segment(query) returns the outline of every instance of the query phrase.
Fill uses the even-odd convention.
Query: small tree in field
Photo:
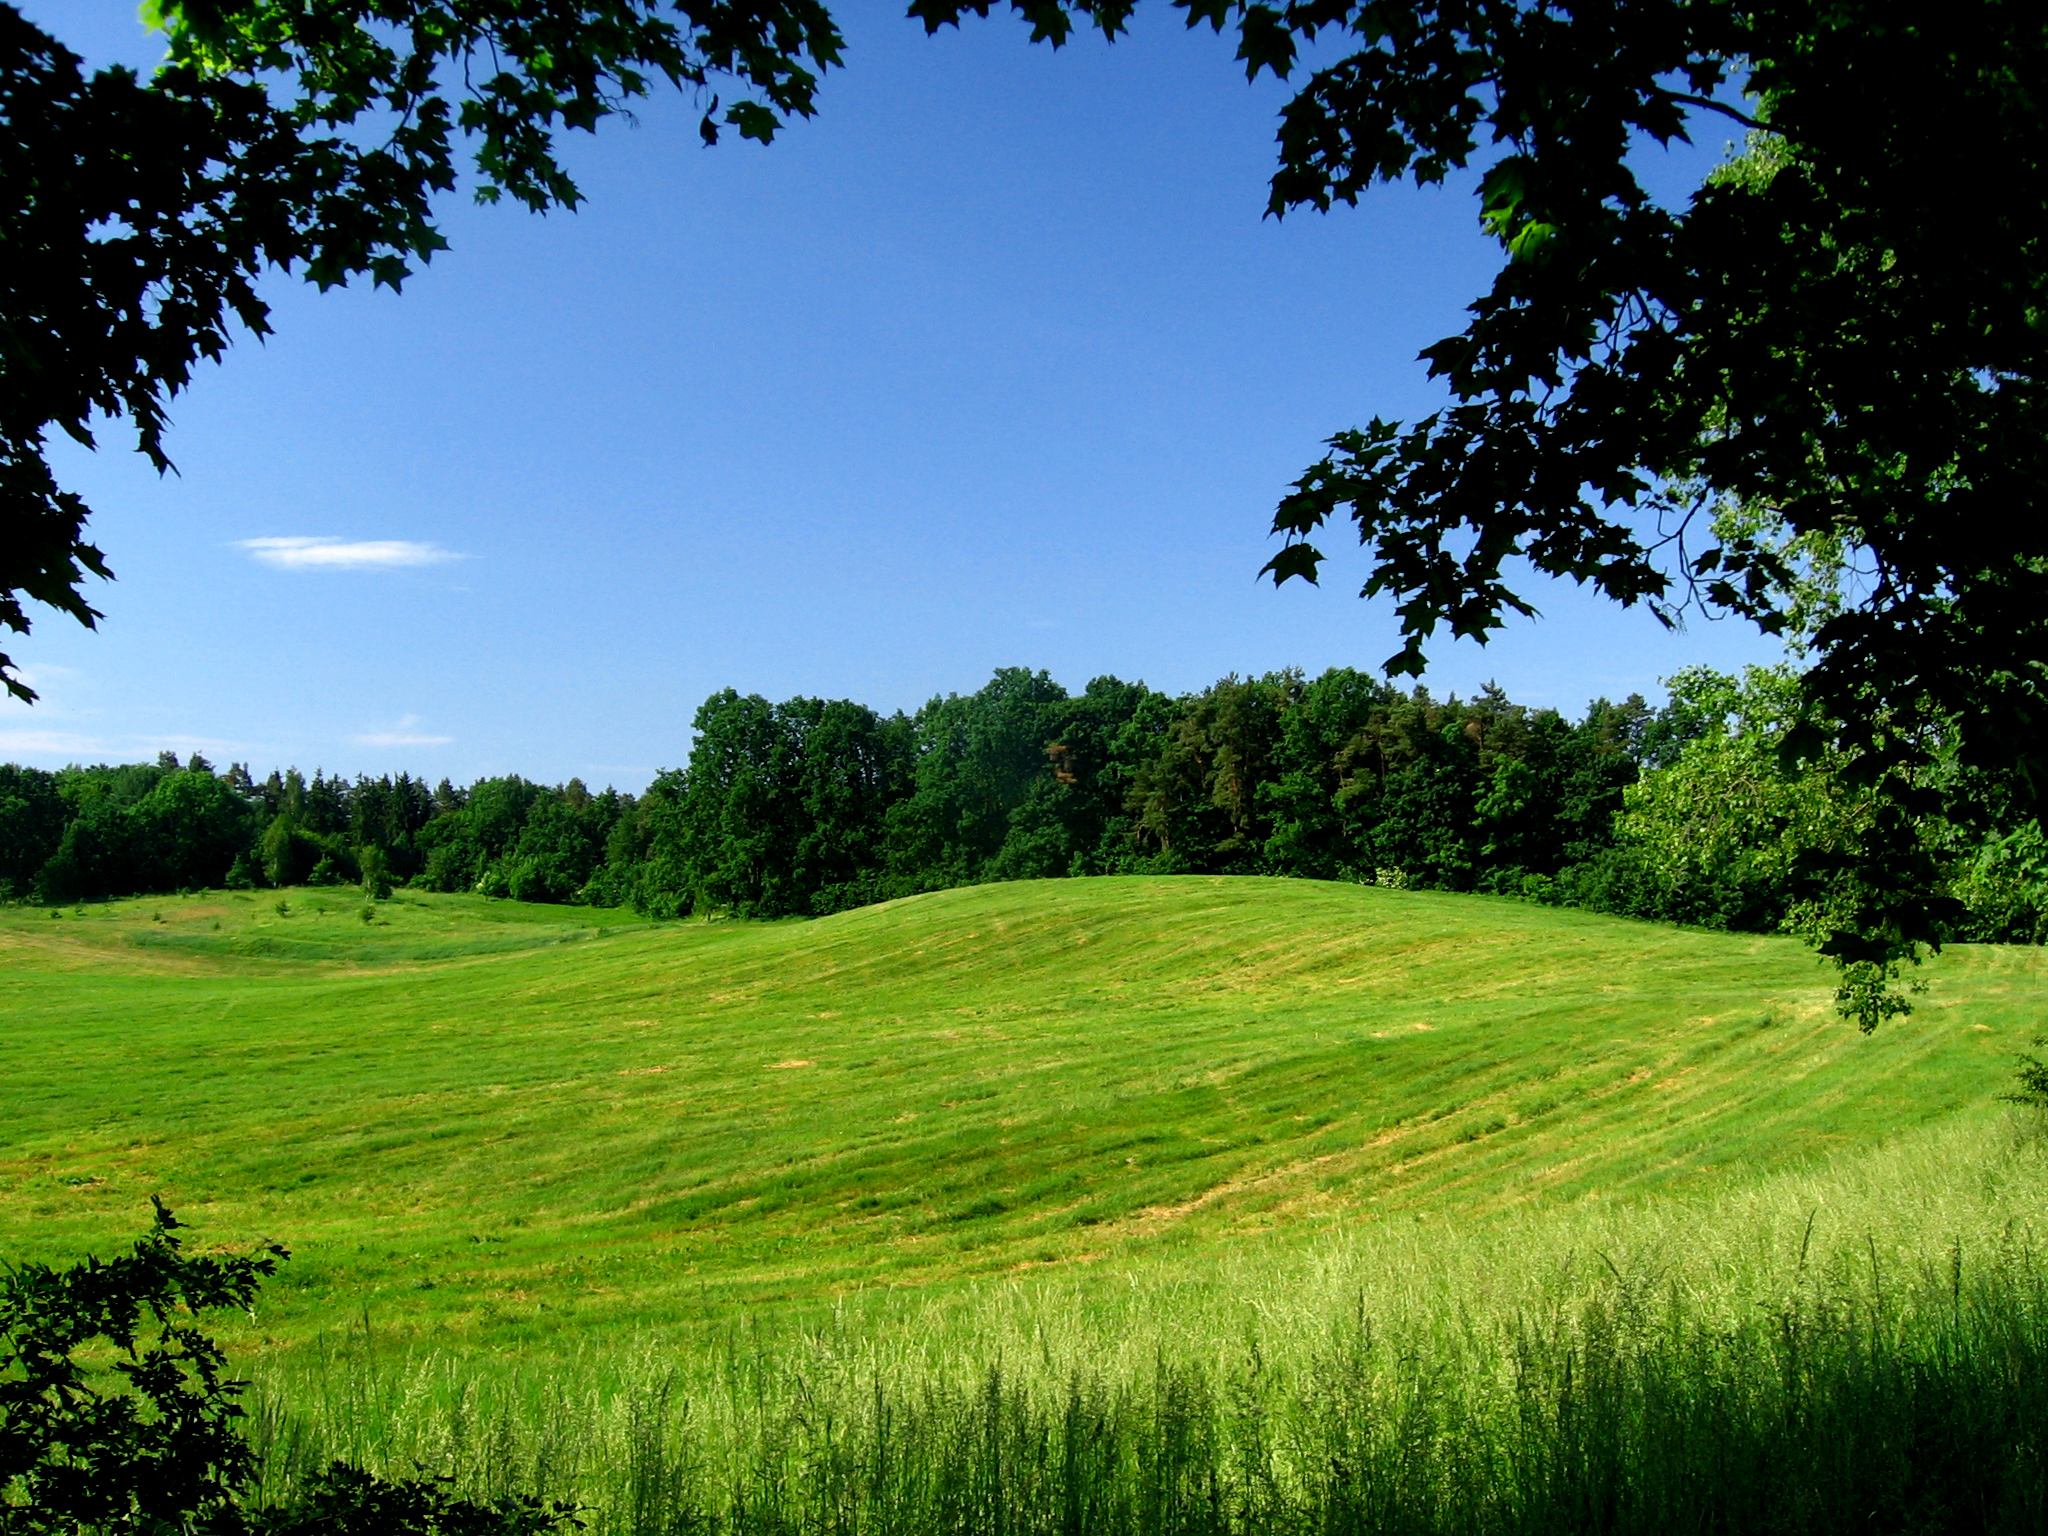
[[[382,900],[389,898],[392,888],[388,870],[388,860],[383,848],[373,843],[365,845],[358,850],[357,859],[363,894],[367,901]]]

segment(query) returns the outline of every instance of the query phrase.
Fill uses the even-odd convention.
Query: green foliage
[[[1106,677],[1073,697],[1045,674],[1005,668],[977,693],[935,698],[912,718],[884,721],[854,704],[717,695],[697,715],[698,739],[687,769],[662,775],[616,834],[589,891],[660,916],[718,910],[745,916],[815,915],[879,898],[967,883],[1117,872],[1287,873],[1343,879],[1398,865],[1423,887],[1519,889],[1524,874],[1550,875],[1604,847],[1620,789],[1636,772],[1627,739],[1644,708],[1598,704],[1581,727],[1514,705],[1493,691],[1468,704],[1404,695],[1343,668],[1308,683],[1292,672],[1223,682],[1179,701]]]
[[[1800,870],[1846,847],[1864,814],[1837,761],[1799,764],[1788,761],[1782,745],[1800,710],[1797,679],[1787,671],[1752,668],[1739,680],[1696,667],[1673,678],[1671,714],[1687,722],[1689,738],[1670,760],[1623,791],[1623,810],[1617,822],[1616,860],[1641,872],[1638,915],[1760,931],[1817,921],[1803,910],[1795,918]]]
[[[515,777],[480,781],[444,814],[437,816],[422,830],[419,842],[425,856],[422,883],[429,889],[445,891],[476,889],[497,895],[506,894],[507,870],[493,867],[511,851],[530,813],[543,792],[541,787]]]
[[[580,1528],[573,1506],[558,1501],[550,1503],[531,1495],[509,1494],[487,1502],[460,1497],[451,1490],[448,1477],[387,1480],[341,1461],[315,1474],[289,1507],[261,1512],[251,1524],[255,1536],[539,1536]]]
[[[231,866],[249,847],[254,824],[249,805],[223,781],[208,771],[180,770],[166,774],[130,812],[134,850],[136,888],[150,890],[221,887]]]
[[[1965,840],[1950,877],[1949,890],[1963,904],[1966,916],[1957,923],[1957,938],[1977,941],[2038,944],[2048,940],[2048,841],[2038,821],[2028,821],[1984,839],[1972,849]]]
[[[28,896],[35,886],[37,874],[57,850],[65,828],[66,808],[54,775],[40,770],[0,764],[0,898]]]
[[[934,698],[911,720],[916,766],[908,797],[890,809],[886,852],[892,894],[993,879],[1043,878],[1135,867],[1126,802],[1139,765],[1156,749],[1173,712],[1173,704],[1142,686],[1109,677],[1095,679],[1077,699],[1044,673],[1005,667],[974,695]]]
[[[2019,1064],[2014,1074],[2016,1088],[2000,1097],[2002,1101],[2033,1109],[2048,1111],[2048,1064],[2037,1055],[2022,1053],[2017,1058]],[[2048,1035],[2035,1035],[2030,1043],[2037,1048],[2048,1046]]]
[[[36,873],[33,883],[40,899],[55,902],[137,891],[219,887],[236,860],[248,853],[257,823],[247,802],[206,767],[179,768],[173,758],[170,767],[141,765],[67,769],[55,776],[57,791],[69,814],[56,848]]]
[[[1876,953],[1841,940],[1843,933],[1863,932],[1906,896],[1942,920],[1928,940],[2040,942],[2048,893],[2036,851],[2043,845],[2037,822],[2004,820],[2016,813],[2009,795],[1992,811],[1982,779],[1959,767],[1955,736],[1931,740],[1927,766],[1911,778],[1832,743],[1798,677],[1783,668],[1749,670],[1741,680],[1694,668],[1671,680],[1672,700],[1639,734],[1643,777],[1625,791],[1613,846],[1567,875],[1568,898],[1599,909],[1716,927],[1797,932],[1842,963],[1837,1003],[1865,1029],[1908,1011],[1898,985],[1904,967],[1918,963],[1925,948],[1895,925],[1893,951]],[[1909,827],[1885,827],[1886,819],[1910,802],[1918,817]],[[1871,847],[1891,839],[1891,862],[1872,865]]]
[[[1299,689],[1299,678],[1284,674],[1256,680],[1228,677],[1186,702],[1162,737],[1157,754],[1137,766],[1126,803],[1133,816],[1133,837],[1139,847],[1153,853],[1155,869],[1213,869],[1217,872],[1256,868],[1272,826],[1258,799],[1258,787],[1272,778],[1283,712]]]
[[[0,1283],[0,1521],[9,1532],[158,1531],[234,1532],[240,1528],[235,1500],[253,1477],[256,1459],[239,1434],[241,1382],[226,1378],[224,1353],[187,1318],[218,1309],[245,1309],[286,1250],[269,1244],[257,1256],[220,1259],[186,1255],[172,1213],[156,1200],[154,1229],[127,1255],[105,1262],[90,1258],[62,1270],[31,1262],[13,1266]],[[97,1346],[114,1352],[110,1373],[76,1357]]]
[[[1024,839],[1010,860],[1023,874],[1066,873],[1065,867],[1045,868],[1069,849],[1043,803],[1024,809],[1036,789],[1045,795],[1076,774],[1072,745],[1064,742],[1068,695],[1047,673],[1004,667],[977,693],[932,699],[918,714],[914,784],[904,805],[892,813],[890,831],[891,872],[907,891],[961,884],[988,877],[991,865],[1001,858],[1014,814],[1025,817]],[[1056,742],[1066,749],[1057,763],[1047,750]]]
[[[892,727],[901,769],[855,799],[858,833],[828,834],[794,794],[770,788],[819,771],[795,717],[810,701],[780,707],[722,694],[699,716],[699,748],[688,770],[660,781],[648,798],[649,858],[660,858],[688,899],[668,898],[667,912],[717,908],[754,916],[826,910],[843,897],[819,897],[795,868],[796,829],[807,825],[882,866],[840,888],[880,896],[982,881],[1125,871],[1294,874],[1345,878],[1396,865],[1421,886],[1518,889],[1525,872],[1549,875],[1605,846],[1620,787],[1635,775],[1626,735],[1643,707],[1599,705],[1579,728],[1491,693],[1468,704],[1405,695],[1342,668],[1308,683],[1292,672],[1222,683],[1178,701],[1105,677],[1074,698],[1045,675],[1010,668],[973,696],[947,695]],[[794,879],[801,896],[746,894]],[[825,765],[826,776],[848,784],[846,769]],[[691,869],[723,871],[692,883]]]
[[[366,844],[357,850],[356,859],[363,893],[367,901],[387,900],[392,893],[387,857],[383,849],[375,844]]]

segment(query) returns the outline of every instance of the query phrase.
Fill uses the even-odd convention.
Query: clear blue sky
[[[400,295],[270,284],[276,336],[241,343],[174,406],[175,477],[158,479],[115,425],[98,452],[59,451],[59,474],[98,508],[94,531],[120,579],[93,594],[107,615],[96,635],[50,613],[16,646],[45,702],[0,706],[0,757],[46,765],[200,750],[216,760],[455,778],[505,772],[633,787],[687,756],[692,711],[714,689],[856,698],[886,711],[978,687],[997,665],[1044,667],[1074,689],[1102,672],[1186,691],[1229,671],[1378,665],[1398,645],[1390,610],[1358,600],[1361,552],[1338,534],[1321,589],[1256,582],[1273,503],[1335,429],[1432,408],[1417,349],[1456,328],[1493,267],[1467,192],[1382,189],[1356,211],[1261,219],[1281,86],[1246,84],[1225,40],[1188,32],[1163,4],[1141,9],[1131,37],[1049,51],[1005,19],[928,39],[893,3],[843,5],[849,65],[828,77],[819,114],[772,145],[698,146],[693,104],[670,98],[569,147],[589,204],[548,218],[448,202],[452,247]],[[1776,648],[1731,623],[1675,634],[1560,586],[1541,588],[1542,622],[1514,625],[1489,647],[1438,645],[1428,683],[1439,692],[1497,679],[1515,698],[1576,712],[1594,695],[1650,694],[1679,665],[1772,660]],[[129,0],[30,0],[24,10],[93,61],[154,57]],[[1722,150],[1711,125],[1697,150],[1652,158],[1658,184],[1680,196]]]

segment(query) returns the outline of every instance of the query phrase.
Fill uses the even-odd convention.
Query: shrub
[[[184,1255],[172,1212],[154,1198],[154,1226],[129,1254],[104,1263],[92,1257],[60,1271],[37,1264],[14,1266],[0,1283],[0,1488],[7,1496],[5,1527],[10,1533],[167,1530],[231,1533],[242,1525],[235,1500],[254,1474],[255,1459],[239,1432],[241,1382],[225,1378],[221,1349],[187,1320],[209,1310],[245,1308],[286,1251],[272,1244],[253,1255],[219,1259]],[[74,1357],[99,1341],[118,1353],[110,1372],[91,1370]]]
[[[516,1494],[485,1503],[455,1497],[444,1478],[389,1480],[339,1461],[312,1477],[289,1503],[250,1514],[242,1502],[255,1480],[258,1459],[241,1434],[243,1381],[226,1378],[224,1352],[190,1320],[208,1311],[249,1308],[261,1284],[289,1254],[275,1243],[243,1257],[194,1257],[183,1253],[177,1219],[153,1196],[153,1229],[128,1254],[105,1263],[92,1256],[61,1270],[34,1263],[11,1267],[0,1282],[0,1531],[9,1536],[170,1536],[541,1536],[576,1524],[573,1507]],[[79,1361],[98,1345],[116,1353],[110,1369]]]
[[[388,899],[392,891],[387,857],[383,848],[375,844],[369,844],[357,849],[356,860],[365,899],[372,901]]]
[[[486,1504],[454,1496],[445,1477],[389,1481],[340,1461],[315,1476],[292,1505],[258,1514],[252,1528],[263,1536],[537,1536],[578,1525],[572,1505],[546,1504],[531,1495],[510,1495]]]

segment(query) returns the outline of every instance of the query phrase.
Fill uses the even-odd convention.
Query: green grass
[[[1356,1532],[1544,1536],[1903,1531],[2037,1532],[2048,1515],[2048,1268],[2033,1224],[2048,1192],[2048,1142],[2040,1125],[1971,1117],[1703,1196],[1527,1208],[1475,1223],[1445,1213],[1330,1228],[1306,1237],[951,1286],[869,1291],[820,1307],[721,1318],[685,1335],[586,1335],[513,1356],[380,1349],[366,1332],[335,1335],[266,1367],[255,1421],[271,1498],[334,1455],[399,1474],[429,1466],[479,1497],[523,1487],[575,1499],[606,1536],[827,1531],[843,1535],[1013,1531],[1172,1536]]]
[[[1864,1038],[1831,1013],[1831,975],[1793,941],[1668,929],[1489,899],[1272,880],[1106,879],[955,890],[809,923],[635,925],[618,914],[406,893],[373,909],[337,890],[124,902],[61,912],[0,910],[0,1252],[58,1260],[122,1244],[161,1191],[208,1246],[281,1238],[296,1252],[252,1319],[221,1330],[257,1379],[251,1423],[273,1499],[335,1455],[400,1476],[424,1466],[483,1496],[522,1487],[579,1500],[594,1536],[938,1535],[1264,1536],[2040,1530],[2048,1506],[2048,1270],[2034,1226],[2048,1196],[2048,1132],[1993,1102],[2048,1004],[2048,957],[2038,950],[1956,949],[1929,966],[1917,1013]]]
[[[261,1336],[288,1345],[365,1316],[385,1339],[488,1349],[596,1331],[676,1329],[766,1305],[812,1306],[855,1291],[996,1276],[1088,1277],[1159,1257],[1184,1265],[1426,1215],[1460,1220],[1565,1203],[1698,1195],[1988,1107],[2048,997],[2040,951],[1956,950],[1935,963],[1916,1015],[1865,1039],[1831,1014],[1829,975],[1794,941],[1663,928],[1496,900],[1279,880],[1179,878],[1041,882],[944,892],[807,923],[634,925],[615,913],[403,893],[365,922],[352,892],[218,895],[0,913],[1,1250],[55,1259],[120,1241],[159,1191],[211,1242],[284,1239],[296,1254],[263,1310]]]

